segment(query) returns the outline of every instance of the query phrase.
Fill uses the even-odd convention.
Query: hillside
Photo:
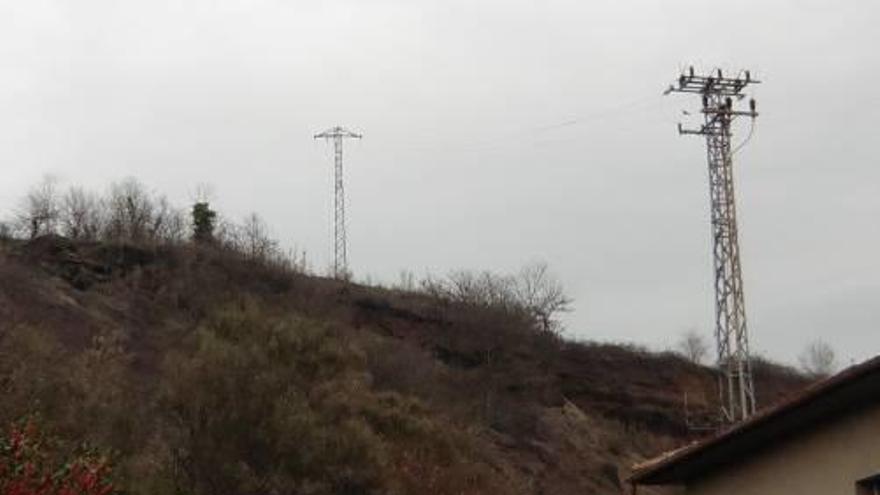
[[[423,493],[548,494],[619,493],[626,466],[695,437],[685,423],[683,397],[687,394],[691,416],[704,417],[713,410],[714,380],[711,371],[670,354],[651,353],[636,347],[566,341],[498,308],[459,304],[420,293],[363,286],[308,275],[294,269],[255,261],[230,250],[185,244],[152,247],[68,240],[51,234],[31,241],[0,241],[0,416],[3,424],[35,412],[72,445],[83,441],[112,453],[120,483],[132,493]],[[789,369],[759,361],[755,371],[761,403],[767,405],[805,385],[805,379]]]

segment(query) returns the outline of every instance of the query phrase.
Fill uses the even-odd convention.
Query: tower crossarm
[[[361,139],[363,135],[351,131],[342,127],[337,126],[314,135],[314,139],[319,139],[348,138],[352,138]]]
[[[725,77],[720,68],[709,75],[697,75],[692,67],[687,72],[681,75],[676,82],[666,90],[666,94],[673,93],[711,94],[721,96],[742,97],[745,89],[751,84],[759,84],[760,81],[753,79],[749,71],[743,71],[736,77]]]

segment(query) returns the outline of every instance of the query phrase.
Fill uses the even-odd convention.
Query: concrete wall
[[[845,416],[836,418],[819,427],[807,432],[803,432],[781,443],[774,445],[747,459],[721,469],[717,472],[684,487],[683,493],[693,495],[856,495],[856,481],[880,474],[880,404]]]

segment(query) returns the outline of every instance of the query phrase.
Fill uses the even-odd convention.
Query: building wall
[[[689,495],[856,495],[856,481],[880,474],[880,404],[842,417],[836,418],[817,428],[799,434],[777,445],[773,445],[759,453],[688,485],[683,491]]]

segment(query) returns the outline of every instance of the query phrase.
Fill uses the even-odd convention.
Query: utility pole
[[[345,199],[343,175],[343,142],[345,138],[354,138],[359,139],[363,137],[342,127],[337,126],[315,135],[316,140],[322,138],[328,141],[332,140],[334,145],[335,165],[334,182],[335,186],[334,203],[334,253],[333,276],[338,279],[347,279],[350,275],[348,268],[346,227],[345,216]]]
[[[751,84],[759,83],[746,71],[734,78],[724,77],[720,69],[710,75],[696,75],[692,66],[665,93],[687,93],[701,95],[703,124],[696,129],[686,129],[679,124],[679,134],[704,136],[706,140],[709,172],[716,319],[715,332],[719,372],[720,419],[723,424],[730,424],[747,418],[755,412],[756,402],[752,375],[738,238],[731,144],[731,123],[740,116],[754,119],[758,116],[755,100],[750,98],[747,111],[734,108],[746,97],[744,90]]]

